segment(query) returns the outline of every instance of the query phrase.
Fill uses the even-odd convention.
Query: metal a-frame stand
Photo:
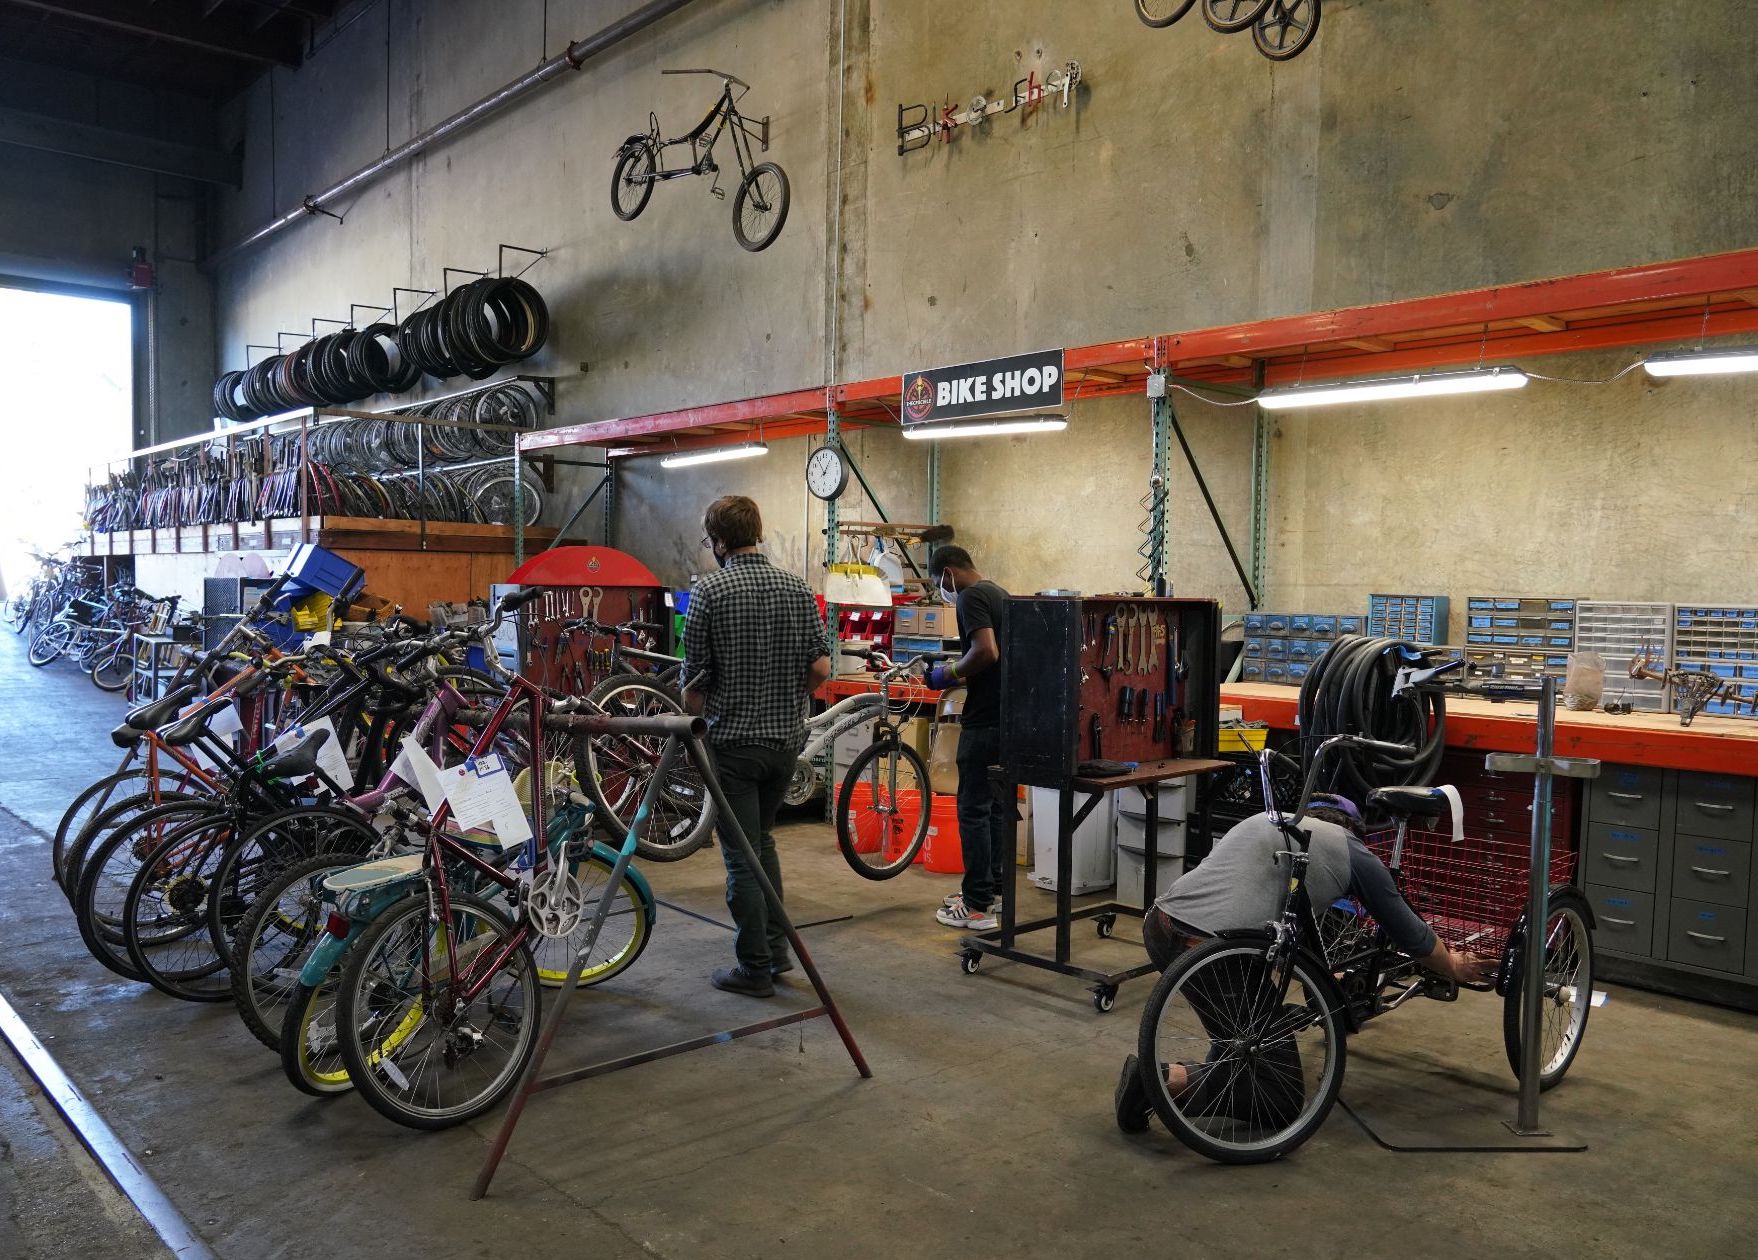
[[[779,896],[763,870],[752,845],[735,818],[702,739],[707,729],[702,719],[685,717],[619,718],[596,716],[568,716],[552,719],[553,724],[577,734],[596,736],[611,734],[664,739],[661,755],[608,880],[583,947],[578,951],[546,1017],[538,1042],[471,1191],[471,1200],[483,1198],[507,1149],[527,1101],[540,1091],[820,1017],[829,1017],[861,1078],[870,1080],[872,1073]],[[660,788],[680,755],[686,753],[701,775],[716,808],[721,843],[733,845],[743,856],[766,897],[769,914],[778,919],[819,1000],[817,1006],[546,1076],[541,1074],[589,955],[652,812]]]

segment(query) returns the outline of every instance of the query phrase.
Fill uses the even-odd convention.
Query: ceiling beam
[[[239,187],[242,179],[242,159],[216,149],[200,148],[85,123],[74,122],[20,110],[0,107],[0,143],[165,174],[207,183]]]
[[[83,22],[203,51],[211,54],[264,65],[299,66],[301,59],[299,47],[261,36],[231,34],[209,23],[170,12],[159,14],[127,0],[0,0],[2,4]]]

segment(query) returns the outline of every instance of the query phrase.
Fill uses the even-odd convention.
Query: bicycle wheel
[[[1555,892],[1549,902],[1545,939],[1544,983],[1541,1003],[1540,1090],[1549,1090],[1564,1077],[1580,1047],[1592,1004],[1594,963],[1587,902],[1574,892]],[[1522,1057],[1522,998],[1525,975],[1522,943],[1509,950],[1507,965],[1512,971],[1504,998],[1504,1042],[1509,1064],[1518,1079]]]
[[[112,831],[92,849],[80,868],[72,905],[83,942],[96,960],[117,974],[136,981],[146,979],[127,954],[123,916],[127,895],[146,857],[185,826],[196,826],[224,814],[224,807],[215,802],[182,801],[147,809]]]
[[[1315,39],[1322,13],[1321,0],[1276,0],[1252,28],[1253,43],[1259,53],[1272,61],[1288,61],[1299,55]]]
[[[640,143],[627,146],[620,152],[613,171],[611,198],[613,210],[619,219],[630,222],[643,211],[652,195],[656,165],[655,152],[650,144]]]
[[[284,1075],[297,1090],[312,1096],[330,1096],[351,1091],[353,1083],[341,1058],[340,1045],[336,1035],[336,995],[339,978],[333,973],[318,987],[296,982],[286,999],[278,1043]]]
[[[1205,22],[1213,29],[1222,33],[1233,33],[1241,31],[1257,22],[1271,5],[1271,0],[1202,0],[1202,11]]]
[[[213,801],[213,795],[197,784],[179,786],[175,783],[168,786],[162,775],[159,783],[119,799],[112,797],[109,805],[91,818],[66,845],[61,860],[61,883],[70,900],[74,899],[89,855],[113,832],[149,810],[168,805]]]
[[[642,954],[651,936],[651,920],[646,903],[632,879],[626,873],[616,891],[599,936],[579,976],[579,988],[599,984],[627,970]],[[570,852],[571,872],[580,885],[584,910],[579,927],[567,938],[532,937],[532,948],[541,985],[554,989],[563,985],[575,954],[585,942],[585,937],[616,860],[616,853],[595,844],[591,852],[578,857]]]
[[[760,252],[773,243],[784,227],[790,205],[791,191],[787,176],[778,164],[767,162],[754,166],[741,183],[734,197],[733,212],[733,230],[738,243],[749,252]]]
[[[1182,18],[1193,5],[1194,0],[1135,0],[1135,10],[1139,19],[1149,27],[1158,28],[1168,27]]]
[[[122,691],[128,686],[133,675],[134,657],[131,650],[125,650],[126,639],[118,638],[114,643],[103,646],[93,658],[90,671],[93,682],[102,691],[113,693]]]
[[[121,918],[128,958],[143,979],[166,995],[193,1002],[219,1002],[231,998],[230,955],[217,944],[209,927],[211,905],[217,885],[214,877],[227,849],[238,833],[235,819],[229,811],[172,831],[141,863],[124,899]]]
[[[384,1116],[408,1127],[433,1131],[463,1123],[495,1107],[515,1085],[534,1048],[541,1017],[541,993],[531,952],[525,944],[508,951],[516,929],[496,907],[472,895],[453,896],[448,917],[430,927],[428,899],[416,895],[384,912],[359,938],[344,962],[337,1007],[339,1049],[350,1078],[367,1101]],[[473,999],[461,1001],[464,988],[481,985]]]
[[[7,603],[5,613],[5,623],[15,633],[21,633],[29,619],[33,600],[31,594],[27,592],[15,596]]]
[[[258,899],[283,871],[308,859],[334,853],[349,854],[370,852],[380,839],[366,818],[349,810],[324,806],[302,806],[277,813],[258,821],[238,835],[218,861],[212,875],[213,893],[208,900],[209,930],[217,950],[229,959],[234,951],[236,933]]]
[[[1285,998],[1275,1001],[1277,979],[1266,959],[1272,940],[1266,932],[1208,942],[1181,955],[1159,980],[1144,1009],[1138,1051],[1143,1086],[1162,1121],[1186,1146],[1216,1161],[1236,1164],[1269,1162],[1298,1147],[1322,1125],[1338,1094],[1345,1066],[1345,1028],[1340,1007],[1331,1001],[1323,967],[1301,951],[1295,956]],[[1176,1070],[1176,1089],[1168,1074]]]
[[[26,658],[32,666],[42,667],[61,656],[68,649],[73,637],[73,628],[65,621],[49,621],[41,625],[31,638]]]
[[[835,818],[838,848],[851,868],[865,879],[880,880],[891,878],[911,866],[922,846],[929,825],[932,791],[928,769],[915,749],[884,737],[858,754],[848,770],[839,791]]]
[[[65,856],[69,840],[80,833],[91,820],[121,798],[136,794],[151,776],[144,765],[117,771],[94,782],[76,796],[64,812],[52,840],[52,870],[55,881],[65,889],[63,878]]]
[[[329,872],[366,861],[364,853],[320,855],[287,867],[268,884],[239,927],[231,966],[232,996],[244,1025],[267,1047],[278,1050],[289,1006],[301,984],[299,971],[326,928],[328,909],[317,886]]]
[[[659,761],[663,740],[623,736],[603,736],[575,741],[576,769],[582,785],[596,805],[598,820],[619,844]],[[677,861],[694,853],[706,842],[714,819],[714,807],[696,767],[680,756],[656,801],[654,812],[636,849],[641,857],[654,861]],[[683,712],[678,693],[653,681],[631,675],[609,677],[590,692],[590,702],[612,717],[671,716]]]

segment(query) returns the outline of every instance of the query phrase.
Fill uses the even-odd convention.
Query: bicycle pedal
[[[716,186],[710,188],[710,194],[717,199],[724,201],[726,195],[724,190]]]
[[[1424,996],[1434,1000],[1447,1002],[1456,1001],[1459,995],[1459,985],[1454,980],[1433,976],[1425,976],[1422,981],[1422,991]]]

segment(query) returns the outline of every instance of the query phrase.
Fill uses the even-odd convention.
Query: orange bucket
[[[854,851],[861,854],[877,854],[884,850],[884,861],[889,862],[902,854],[913,834],[921,810],[920,793],[912,790],[898,791],[894,809],[882,810],[883,800],[876,802],[872,783],[856,782],[851,793],[850,809],[855,835]]]
[[[935,795],[932,800],[929,825],[920,860],[928,871],[947,874],[963,874],[962,845],[959,832],[955,797],[950,795]]]

